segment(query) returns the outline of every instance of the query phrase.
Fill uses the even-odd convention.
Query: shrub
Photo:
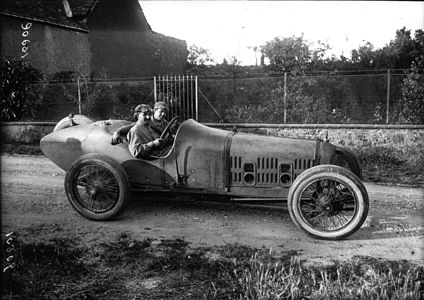
[[[42,74],[32,66],[24,61],[16,59],[1,57],[0,74],[1,87],[0,91],[1,101],[1,113],[0,120],[5,121],[12,121],[28,119],[36,117],[38,107],[41,102],[40,91],[36,88],[31,88],[30,84],[38,83],[42,78]]]

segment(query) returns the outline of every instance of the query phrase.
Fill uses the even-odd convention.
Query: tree
[[[402,113],[404,120],[409,123],[416,124],[424,124],[424,55],[420,55],[412,64],[411,68],[407,73],[407,77],[404,79],[402,87],[402,99],[401,101],[403,106]]]
[[[9,121],[23,120],[27,118],[34,118],[37,114],[37,109],[41,102],[41,98],[39,93],[40,87],[32,84],[36,84],[40,82],[42,78],[42,74],[32,66],[22,60],[1,57],[0,71],[1,89],[0,93],[1,99],[1,113],[0,120]]]
[[[90,114],[98,110],[104,109],[104,103],[102,103],[101,96],[106,87],[100,82],[90,82],[89,78],[79,70],[75,71],[64,71],[56,73],[53,78],[62,89],[62,91],[66,99],[78,105],[78,109],[82,110],[78,113]],[[77,113],[77,111],[73,112]]]
[[[361,46],[356,50],[352,50],[351,55],[352,59],[352,63],[358,67],[358,69],[364,70],[365,69],[370,69],[374,67],[375,65],[375,53],[373,44],[369,42],[366,42],[365,44]]]
[[[271,41],[266,42],[261,48],[261,52],[269,59],[272,70],[283,72],[289,72],[295,74],[302,74],[307,71],[312,60],[313,53],[310,49],[310,45],[303,39],[303,36],[299,37],[294,36],[289,38],[284,38],[276,37]]]
[[[188,49],[189,53],[187,59],[186,67],[186,71],[189,73],[195,73],[200,71],[206,67],[206,66],[211,64],[215,62],[212,58],[209,50],[202,47],[193,44],[188,47]]]

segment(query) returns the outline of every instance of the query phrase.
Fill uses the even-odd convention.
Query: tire
[[[87,116],[78,114],[73,116],[71,121],[69,116],[62,119],[57,123],[53,131],[53,132],[70,127],[79,125],[83,125],[91,123],[95,122],[94,121],[93,119]]]
[[[311,168],[303,172],[294,182],[289,191],[288,198],[288,207],[290,215],[294,223],[301,229],[309,235],[315,238],[330,240],[338,240],[343,239],[349,236],[359,229],[367,218],[369,206],[369,201],[367,192],[362,182],[354,173],[340,166],[328,165],[320,165]]]
[[[129,181],[124,169],[119,164],[108,158],[99,154],[89,154],[81,157],[73,163],[71,167],[67,172],[65,178],[65,189],[68,199],[75,210],[84,217],[91,220],[102,221],[110,220],[114,219],[122,213],[128,202],[130,195]]]
[[[351,171],[361,179],[362,179],[362,175],[361,168],[356,157],[353,152],[347,149],[338,147],[336,149],[336,154],[332,160],[332,164],[339,166],[344,167],[350,170]]]

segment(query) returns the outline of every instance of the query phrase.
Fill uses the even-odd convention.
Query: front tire
[[[343,239],[351,235],[361,227],[367,217],[369,206],[369,201],[367,192],[362,182],[355,174],[348,170],[339,166],[331,165],[320,165],[309,169],[303,172],[294,182],[289,192],[288,199],[288,207],[290,215],[295,224],[309,235],[319,239],[336,240]]]
[[[83,156],[73,163],[71,167],[67,172],[65,178],[65,188],[66,194],[72,206],[76,211],[87,219],[100,221],[111,220],[120,215],[127,205],[129,197],[129,182],[124,169],[119,164],[104,156],[97,154],[89,154]]]

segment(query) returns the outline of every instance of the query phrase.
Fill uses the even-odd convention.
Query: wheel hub
[[[87,187],[87,192],[91,198],[93,198],[97,195],[102,191],[104,187],[102,182],[98,181],[94,181],[93,184]]]
[[[328,205],[325,205],[322,207],[323,211],[327,212],[328,213],[332,211],[332,209],[333,209],[331,204],[326,204]]]

